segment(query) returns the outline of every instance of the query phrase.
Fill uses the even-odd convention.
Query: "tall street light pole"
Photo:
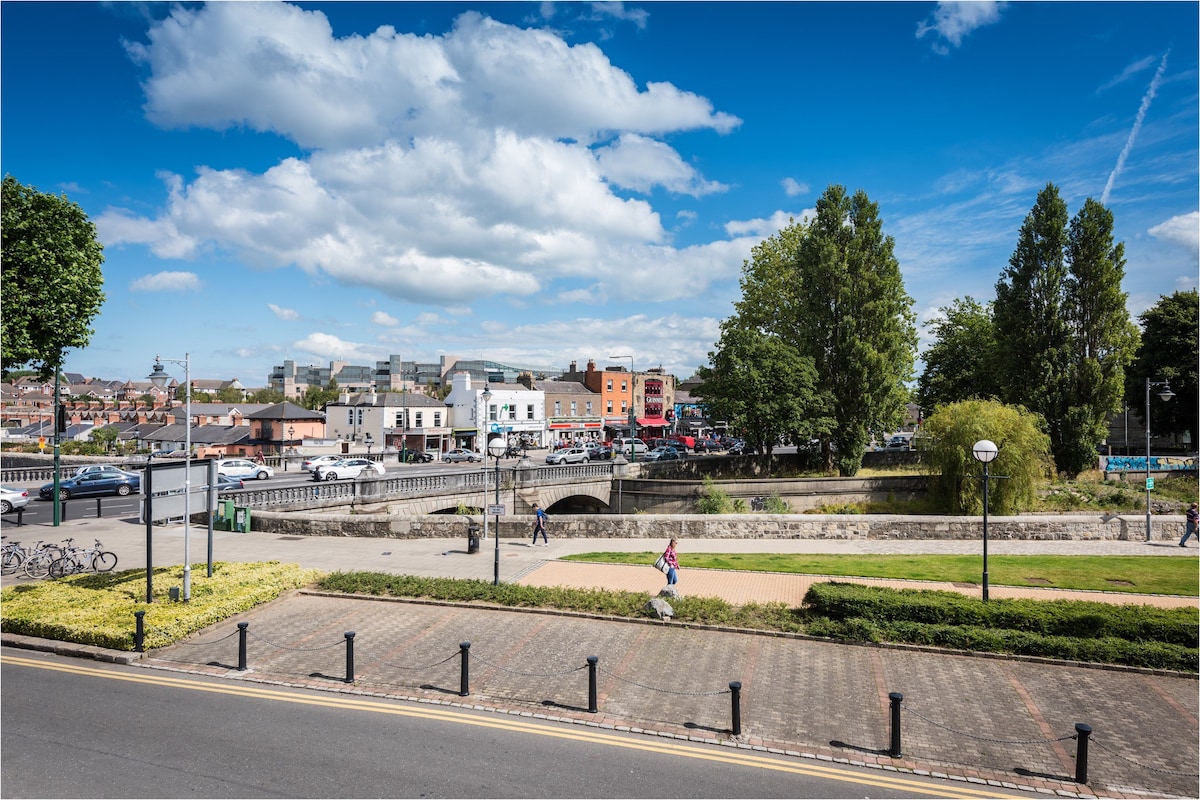
[[[1147,377],[1145,381],[1145,419],[1146,453],[1145,487],[1146,495],[1146,510],[1145,541],[1150,542],[1152,538],[1151,519],[1151,493],[1153,486],[1153,479],[1151,475],[1151,432],[1150,425],[1151,389],[1154,385],[1163,387],[1162,391],[1158,392],[1158,397],[1164,402],[1168,401],[1176,395],[1171,391],[1168,381],[1152,381]]]
[[[989,440],[980,440],[973,445],[972,451],[974,458],[983,464],[983,562],[982,585],[982,599],[986,602],[989,598],[988,547],[988,510],[989,466],[998,454],[998,447]]]
[[[630,363],[629,381],[630,399],[630,403],[628,411],[629,421],[629,435],[630,439],[636,439],[636,417],[634,403],[634,376],[633,357],[630,355],[610,355],[609,359],[628,359]],[[630,442],[631,460],[636,462],[636,443]]]
[[[495,503],[498,509],[500,505],[500,460],[507,451],[507,443],[503,437],[497,437],[488,444],[487,452],[493,456],[495,464]],[[500,582],[500,555],[499,532],[499,514],[495,519],[494,542],[494,586],[498,586]]]
[[[60,495],[60,431],[62,414],[60,414],[60,383],[61,357],[55,367],[53,407],[54,413],[53,440],[53,504],[52,523],[55,528],[61,524],[61,517],[62,501]]]
[[[191,454],[191,435],[192,417],[191,410],[192,390],[190,376],[190,353],[186,353],[184,360],[164,359],[157,355],[152,372],[148,377],[153,384],[160,389],[165,387],[169,378],[161,363],[165,362],[183,366],[185,370],[185,469],[184,492],[184,544],[183,585],[183,602],[190,602],[191,586],[190,543]]]
[[[483,458],[484,485],[483,502],[486,507],[488,496],[488,479],[486,467],[487,443],[486,419],[492,395],[490,388],[490,383],[488,383],[480,396],[481,408],[478,414],[478,423],[480,439],[477,443],[477,447]],[[488,534],[488,517],[485,507],[483,517],[484,526],[483,537],[486,541]],[[498,548],[498,538],[496,544]]]

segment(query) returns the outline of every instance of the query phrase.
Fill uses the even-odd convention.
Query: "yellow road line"
[[[5,664],[55,671],[90,677],[298,704],[372,712],[462,724],[684,757],[727,764],[830,779],[876,787],[908,791],[931,797],[962,798],[1010,798],[1024,796],[1001,793],[993,789],[960,784],[942,789],[937,786],[885,773],[878,776],[859,775],[842,768],[803,763],[736,750],[714,751],[699,746],[651,739],[641,740],[591,728],[562,728],[513,718],[478,716],[461,709],[398,705],[399,701],[366,699],[343,694],[312,695],[286,690],[270,689],[256,685],[211,683],[192,677],[175,677],[158,673],[122,672],[67,662],[60,663],[4,654],[0,659]]]

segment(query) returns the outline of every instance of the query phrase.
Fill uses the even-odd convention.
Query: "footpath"
[[[1200,696],[1195,675],[957,653],[913,647],[858,646],[790,636],[687,627],[671,622],[614,620],[595,616],[337,596],[301,591],[197,633],[181,644],[144,654],[98,654],[144,667],[341,692],[353,692],[587,725],[946,778],[966,784],[1071,796],[1136,797],[1200,797]],[[214,561],[281,561],[329,571],[358,570],[492,580],[498,562],[503,583],[620,589],[656,594],[664,580],[651,566],[588,565],[557,560],[566,554],[602,551],[661,551],[667,540],[551,540],[548,547],[532,547],[527,540],[484,540],[478,553],[468,553],[465,539],[403,540],[218,532],[213,533]],[[928,540],[706,540],[680,542],[680,552],[979,553],[979,542]],[[815,577],[684,568],[678,588],[688,596],[717,596],[734,603],[779,601],[796,606]],[[5,525],[6,536],[23,541],[74,539],[86,545],[98,538],[119,557],[118,570],[146,564],[146,529],[134,520],[91,519],[66,521],[61,527]],[[989,554],[1082,554],[1196,558],[1197,548],[1179,548],[1175,541],[1009,541],[989,542]],[[1160,605],[1197,605],[1196,598],[993,587],[990,596],[1068,597]],[[155,567],[182,564],[183,529],[155,527],[152,547]],[[1087,785],[1075,784],[1076,723],[1091,725]],[[203,580],[208,531],[193,525],[189,537],[194,582]],[[902,756],[890,757],[890,693],[901,693]],[[92,650],[4,634],[3,644],[85,655]],[[460,696],[461,643],[470,642],[469,696]],[[247,623],[247,671],[238,671],[237,622]],[[589,711],[589,658],[596,658],[596,712]],[[733,735],[732,682],[739,682],[740,735]],[[353,683],[347,683],[346,632],[354,632]],[[977,593],[979,588],[924,582],[904,584]]]

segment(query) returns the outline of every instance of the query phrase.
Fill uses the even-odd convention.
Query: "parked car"
[[[597,443],[592,443],[584,447],[588,452],[588,457],[590,461],[603,460],[611,460],[613,457],[613,448],[608,445]]]
[[[582,463],[590,461],[588,449],[581,447],[573,447],[566,449],[552,452],[547,455],[545,460],[547,464],[559,464]]]
[[[453,463],[462,462],[473,462],[482,461],[483,457],[480,453],[462,448],[456,448],[448,451],[443,455],[442,460]]]
[[[707,453],[716,452],[725,448],[719,441],[712,439],[697,439],[695,445],[695,453]]]
[[[747,454],[749,450],[744,440],[735,440],[727,446],[726,451],[728,455],[742,455]]]
[[[218,475],[218,480],[216,486],[218,492],[224,491],[239,490],[244,488],[244,482],[239,478],[233,478],[223,475]]]
[[[910,450],[910,443],[908,438],[900,435],[896,435],[891,437],[883,449],[886,450]]]
[[[318,465],[312,472],[314,480],[330,481],[339,479],[378,476],[385,474],[385,468],[378,462],[364,458],[345,458],[331,464]]]
[[[123,469],[111,464],[102,464],[100,465],[86,465],[77,468],[74,473],[76,477],[81,475],[95,473],[116,473],[120,474],[133,475],[138,473]]]
[[[647,445],[642,440],[633,438],[618,438],[613,440],[612,445],[614,453],[632,454],[644,454],[648,449]]]
[[[14,510],[25,507],[29,503],[29,498],[27,490],[17,487],[7,486],[0,486],[0,513],[9,513]]]
[[[274,472],[271,467],[257,463],[249,459],[236,458],[232,459],[222,459],[217,462],[217,474],[246,479],[255,479],[264,480],[273,476]]]
[[[645,454],[644,459],[648,461],[677,460],[681,459],[681,455],[677,449],[673,447],[657,447]]]
[[[304,460],[301,465],[301,470],[311,472],[319,466],[332,464],[342,460],[344,456],[333,454],[312,456]]]
[[[76,497],[112,495],[126,496],[140,491],[140,477],[136,474],[103,472],[93,472],[59,481],[59,496],[62,501]],[[54,483],[48,483],[39,488],[39,497],[48,500],[54,497]]]
[[[407,450],[407,463],[428,463],[433,461],[435,457],[433,453],[421,450]]]

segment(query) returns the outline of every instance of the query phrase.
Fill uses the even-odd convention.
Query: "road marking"
[[[463,709],[448,709],[398,705],[404,701],[385,701],[359,698],[342,694],[322,696],[241,684],[231,685],[205,682],[193,677],[176,677],[158,674],[129,673],[71,663],[60,663],[4,654],[0,659],[3,664],[55,671],[90,677],[298,704],[387,714],[462,724],[676,756],[813,777],[819,777],[880,788],[903,790],[930,797],[961,798],[1018,798],[1026,795],[1002,793],[994,789],[958,784],[942,789],[935,785],[888,774],[877,776],[858,775],[837,767],[808,764],[733,750],[726,752],[705,750],[694,743],[683,744],[654,740],[643,741],[596,729],[555,728],[543,723],[528,722],[520,719],[478,717]]]

